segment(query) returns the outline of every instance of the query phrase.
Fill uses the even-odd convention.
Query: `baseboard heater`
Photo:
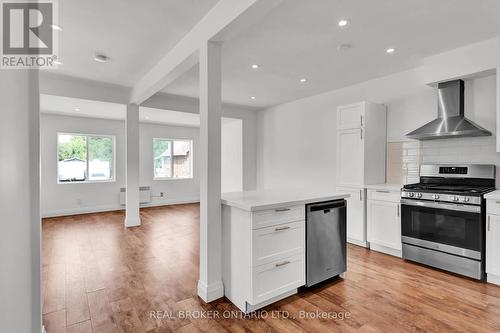
[[[140,204],[144,204],[151,203],[152,201],[151,187],[149,186],[143,186],[139,188],[140,198]],[[120,204],[125,206],[126,202],[126,188],[120,188]]]

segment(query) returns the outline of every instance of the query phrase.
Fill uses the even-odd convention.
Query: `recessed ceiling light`
[[[63,31],[62,27],[58,25],[52,24],[51,27],[53,30],[62,31]]]
[[[77,107],[74,109],[76,112],[79,112],[81,109]]]
[[[308,80],[305,78],[301,78],[300,81],[302,83],[304,83]]]
[[[348,19],[342,19],[338,21],[338,26],[340,27],[344,27],[348,25],[350,23]]]
[[[395,52],[395,48],[388,48],[386,51],[386,53],[394,53]]]
[[[249,97],[253,100],[255,100],[257,98],[254,96]]]
[[[98,62],[104,63],[109,61],[110,58],[107,56],[103,54],[97,54],[94,56],[94,60]]]
[[[258,69],[260,66],[257,64],[252,64],[251,67],[253,69]]]

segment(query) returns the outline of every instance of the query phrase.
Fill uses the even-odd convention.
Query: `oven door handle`
[[[401,199],[401,204],[411,206],[424,207],[440,209],[458,211],[468,212],[475,213],[481,213],[481,207],[479,206],[467,205],[447,203],[440,202],[426,201],[407,199]]]

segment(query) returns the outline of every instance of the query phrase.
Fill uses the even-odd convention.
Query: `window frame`
[[[194,173],[193,169],[194,161],[194,153],[193,155],[194,146],[193,139],[189,138],[183,139],[185,138],[172,138],[152,137],[152,151],[153,155],[152,158],[153,180],[157,180],[161,181],[162,180],[171,181],[190,180],[194,179]],[[155,140],[171,141],[172,147],[172,152],[173,154],[173,147],[174,141],[186,141],[190,142],[191,154],[190,172],[190,176],[181,178],[177,177],[156,177],[155,167],[154,144]],[[172,153],[171,163],[171,169],[173,175],[174,167],[174,158]]]
[[[70,184],[81,184],[104,183],[109,183],[116,182],[116,135],[97,134],[73,133],[69,132],[56,132],[56,141],[56,176],[57,184],[63,185]],[[59,136],[61,135],[82,136],[86,138],[86,155],[87,153],[86,162],[86,180],[82,181],[69,181],[65,182],[59,180],[59,160],[58,156],[59,152]],[[113,147],[113,161],[112,176],[110,179],[102,180],[89,180],[89,153],[88,149],[89,145],[88,137],[107,138],[112,139]]]

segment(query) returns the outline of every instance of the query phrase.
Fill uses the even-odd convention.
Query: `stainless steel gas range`
[[[427,164],[420,167],[420,183],[405,185],[401,193],[402,250],[404,259],[417,262],[481,280],[485,280],[485,238],[486,212],[484,194],[495,189],[495,165],[443,165]]]

